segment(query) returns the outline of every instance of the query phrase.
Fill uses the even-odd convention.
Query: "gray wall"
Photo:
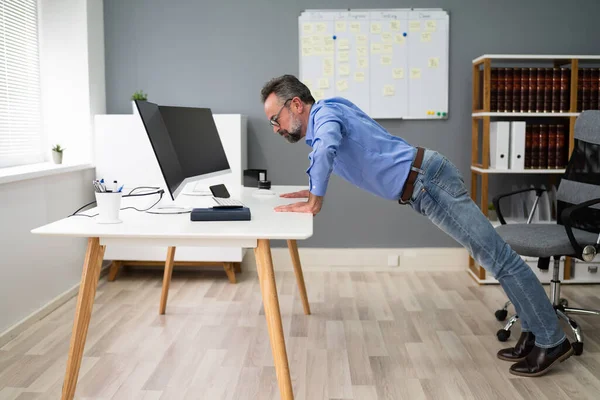
[[[579,0],[576,7],[567,6],[565,2],[556,0],[506,0],[485,6],[481,0],[393,1],[275,1],[261,0],[247,1],[221,0],[212,2],[188,0],[104,0],[107,107],[108,113],[131,113],[129,98],[135,90],[142,89],[149,94],[149,100],[161,104],[209,107],[216,113],[243,113],[249,116],[248,160],[250,168],[266,168],[273,183],[305,185],[307,181],[306,170],[310,148],[301,142],[292,146],[272,132],[265,118],[259,96],[261,86],[272,77],[287,73],[298,74],[298,16],[303,10],[313,8],[380,8],[441,7],[450,13],[450,58],[449,119],[445,121],[382,121],[383,127],[414,144],[437,149],[456,163],[468,182],[471,146],[471,60],[485,53],[594,54],[600,50],[596,38],[600,37],[600,25],[596,20],[600,12],[600,3],[596,0]],[[314,236],[302,245],[313,247],[445,247],[459,245],[423,217],[418,216],[410,209],[363,192],[336,176],[332,176],[322,212],[315,219]],[[489,183],[495,188],[500,178],[492,178]]]

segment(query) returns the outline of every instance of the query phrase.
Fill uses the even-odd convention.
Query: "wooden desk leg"
[[[270,245],[269,239],[259,239],[255,251],[255,255],[266,318],[269,333],[272,352],[273,354],[281,400],[293,400],[293,393],[286,349],[277,292],[272,260]]]
[[[310,315],[310,308],[307,295],[301,264],[296,240],[287,240],[289,250],[292,260],[300,295],[304,309],[305,315]]]
[[[108,277],[108,281],[113,281],[115,280],[120,268],[122,267],[122,261],[120,261],[114,260],[116,261],[112,261],[109,271]]]
[[[230,283],[235,284],[236,282],[234,263],[230,262],[224,262],[223,265],[225,271]]]
[[[169,247],[166,260],[163,280],[162,291],[160,303],[159,314],[165,314],[169,288],[173,270],[175,251],[176,247]]]
[[[74,397],[86,339],[99,277],[102,262],[104,254],[105,246],[100,246],[99,238],[89,238],[78,296],[74,321],[65,376],[62,391],[62,400],[72,400]]]

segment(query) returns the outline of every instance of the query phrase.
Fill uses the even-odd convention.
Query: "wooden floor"
[[[495,333],[501,325],[492,314],[506,299],[498,286],[477,286],[465,272],[402,273],[372,272],[304,272],[313,315],[304,316],[292,271],[276,273],[295,397],[302,400],[339,399],[596,399],[600,398],[600,317],[578,317],[586,342],[583,356],[571,358],[545,377],[521,378],[508,374],[509,363],[495,358],[497,350],[506,345],[497,341]],[[230,284],[222,271],[176,271],[173,275],[166,315],[158,315],[162,273],[158,271],[135,271],[123,274],[114,282],[100,281],[75,397],[81,399],[279,399],[279,394],[256,275],[245,272],[239,275],[238,284]],[[73,299],[0,349],[0,399],[60,399],[75,305]],[[573,306],[600,307],[600,286],[563,286],[563,294]],[[519,332],[518,326],[508,344],[513,345]]]

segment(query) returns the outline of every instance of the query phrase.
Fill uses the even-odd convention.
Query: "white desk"
[[[286,239],[289,246],[304,307],[305,314],[310,314],[302,272],[295,240],[309,238],[312,234],[313,216],[309,214],[276,212],[272,209],[277,205],[295,202],[300,199],[283,199],[278,196],[256,197],[252,195],[254,189],[243,188],[240,200],[251,209],[252,221],[190,222],[190,214],[166,215],[156,215],[130,210],[120,211],[121,224],[97,224],[94,218],[78,217],[66,218],[32,230],[33,234],[79,237],[88,237],[88,244],[79,291],[62,394],[62,399],[74,399],[75,391],[105,247],[113,244],[154,245],[169,246],[163,284],[163,298],[161,302],[161,311],[166,305],[166,295],[172,269],[173,257],[176,246],[234,246],[254,249],[260,285],[281,398],[285,400],[293,399],[293,395],[270,247],[270,239]],[[278,193],[290,192],[305,189],[304,187],[278,186],[271,189]]]

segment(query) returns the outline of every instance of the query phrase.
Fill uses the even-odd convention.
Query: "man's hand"
[[[303,190],[289,193],[281,194],[280,197],[285,198],[309,198],[309,194],[310,194],[309,190]]]
[[[309,200],[305,202],[299,202],[275,207],[275,211],[280,212],[290,212],[311,213],[314,217],[321,209],[323,200],[323,196],[316,196],[311,193],[307,190],[308,194]],[[298,193],[303,193],[301,192],[295,192]]]
[[[310,213],[314,216],[319,212],[308,202],[299,202],[275,207],[275,211],[280,212],[291,212]]]

